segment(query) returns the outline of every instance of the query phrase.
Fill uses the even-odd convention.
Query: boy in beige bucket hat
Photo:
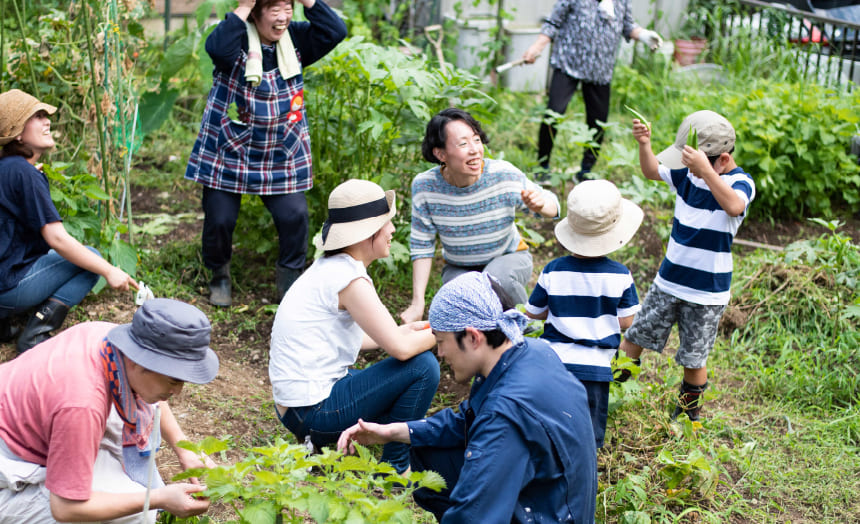
[[[609,383],[613,380],[611,361],[619,346],[622,329],[629,327],[639,306],[637,291],[630,271],[622,264],[606,256],[629,242],[642,222],[643,212],[636,204],[623,198],[614,183],[604,180],[584,181],[575,186],[568,196],[568,216],[555,226],[556,240],[572,254],[552,260],[542,271],[526,306],[528,317],[546,320],[542,337],[548,341],[567,368],[585,386],[597,448],[603,447],[608,408]]]
[[[672,419],[684,412],[692,422],[698,420],[701,407],[701,398],[707,386],[707,358],[716,338],[720,318],[729,299],[733,264],[731,250],[733,239],[755,195],[755,185],[752,177],[736,164],[732,155],[735,145],[735,130],[727,119],[711,110],[693,112],[680,124],[674,144],[655,156],[651,148],[651,129],[637,119],[633,120],[633,136],[638,141],[640,166],[646,178],[667,183],[676,194],[672,231],[663,262],[639,312],[619,348],[638,364],[643,347],[662,352],[672,328],[677,322],[680,342],[675,361],[685,368],[679,396]],[[686,144],[691,130],[697,134],[697,148]],[[625,381],[629,374],[618,378]]]

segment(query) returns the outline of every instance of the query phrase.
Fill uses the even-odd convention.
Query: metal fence
[[[719,30],[722,35],[747,34],[757,35],[777,45],[785,46],[795,50],[798,62],[805,74],[814,75],[822,84],[840,86],[852,89],[860,82],[860,24],[832,18],[811,12],[812,6],[808,0],[793,0],[789,5],[762,2],[755,0],[736,0],[734,8],[722,11]]]

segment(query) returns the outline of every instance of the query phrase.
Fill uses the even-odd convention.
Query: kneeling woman
[[[269,370],[278,415],[283,425],[301,440],[308,436],[317,447],[336,443],[341,431],[356,423],[359,418],[376,422],[410,421],[424,416],[438,387],[439,369],[437,360],[429,350],[435,345],[435,339],[425,322],[415,322],[398,326],[380,299],[366,270],[371,262],[389,256],[391,239],[395,228],[391,221],[396,211],[393,191],[384,191],[375,183],[362,180],[350,180],[335,187],[329,198],[329,217],[323,227],[322,246],[325,252],[293,285],[280,303],[273,325]],[[408,468],[408,445],[400,443],[385,444],[382,458],[401,473]],[[390,357],[364,369],[352,369],[360,349],[382,348]]]
[[[51,336],[51,332],[61,327],[70,308],[81,302],[102,275],[112,288],[128,291],[129,287],[137,288],[137,284],[127,273],[104,260],[94,248],[85,246],[67,233],[60,216],[52,201],[47,177],[37,167],[39,160],[54,147],[49,116],[56,112],[56,107],[41,102],[30,94],[14,89],[0,94],[0,222],[0,341],[8,341],[18,335],[17,348],[19,353],[29,349]],[[35,308],[21,334],[11,323],[11,316]]]

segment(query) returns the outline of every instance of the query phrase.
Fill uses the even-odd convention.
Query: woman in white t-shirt
[[[385,191],[372,181],[348,180],[334,189],[329,198],[329,216],[322,231],[322,247],[325,252],[291,287],[279,305],[272,332],[269,371],[278,418],[300,440],[309,436],[314,445],[319,447],[335,443],[342,431],[362,419],[377,422],[407,421],[422,418],[429,407],[439,383],[439,364],[430,350],[436,343],[427,322],[414,322],[398,326],[380,299],[366,270],[372,261],[389,256],[391,239],[395,229],[391,221],[396,211],[394,191]],[[382,460],[388,462],[400,473],[409,468],[408,444],[390,443],[385,445]],[[353,369],[360,349],[382,348],[390,357],[363,369]]]

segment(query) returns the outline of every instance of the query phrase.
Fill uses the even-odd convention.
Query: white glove
[[[637,39],[644,44],[649,47],[652,51],[657,49],[661,47],[663,43],[661,36],[657,32],[643,28],[639,33]]]
[[[599,9],[609,21],[613,21],[615,19],[614,4],[614,0],[601,0],[598,7]]]

